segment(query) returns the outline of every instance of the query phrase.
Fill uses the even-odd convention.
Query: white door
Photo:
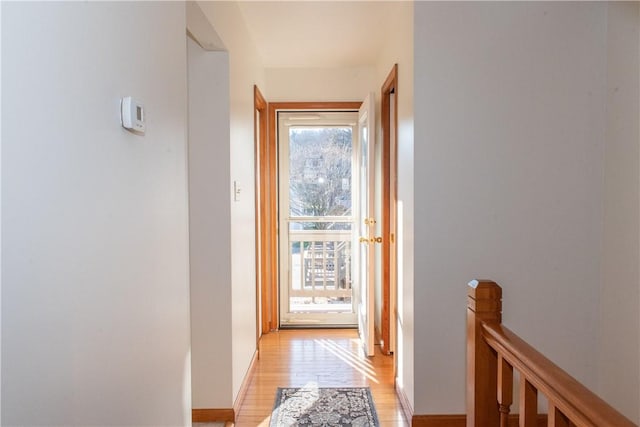
[[[279,180],[280,226],[279,230],[280,262],[280,327],[321,326],[353,327],[357,324],[356,307],[352,286],[354,272],[352,268],[352,250],[355,220],[353,212],[358,200],[352,195],[352,180],[358,181],[355,175],[358,113],[354,111],[334,112],[312,111],[278,112]]]
[[[365,100],[359,109],[359,140],[358,149],[359,173],[358,212],[356,229],[359,233],[358,242],[358,280],[357,313],[359,333],[366,356],[374,356],[374,324],[373,320],[374,308],[374,268],[375,254],[374,250],[375,240],[374,198],[373,191],[375,183],[374,163],[375,106],[374,102],[375,98],[373,92]]]

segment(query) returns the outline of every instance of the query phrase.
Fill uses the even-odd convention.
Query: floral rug
[[[377,415],[369,387],[359,388],[340,388],[278,388],[274,409],[271,418],[270,427],[306,426],[339,427],[345,426],[356,427],[379,427]]]

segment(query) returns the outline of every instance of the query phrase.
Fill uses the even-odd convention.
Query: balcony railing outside
[[[289,247],[291,279],[289,283],[290,312],[320,311],[337,312],[352,312],[351,244],[351,230],[297,230],[291,229],[289,233]]]

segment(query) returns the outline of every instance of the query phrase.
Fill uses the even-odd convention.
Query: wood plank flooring
[[[354,387],[370,386],[381,427],[408,427],[394,389],[393,368],[393,357],[382,355],[376,345],[376,355],[370,358],[364,357],[356,331],[343,329],[323,330],[306,329],[308,330],[283,330],[264,335],[260,343],[260,356],[244,401],[236,417],[235,427],[268,427],[277,387],[300,387],[304,386],[335,387],[343,386]]]

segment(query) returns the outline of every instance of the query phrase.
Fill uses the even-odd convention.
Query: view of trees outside
[[[316,217],[329,216],[350,216],[352,212],[351,185],[352,148],[352,129],[348,127],[291,127],[289,131],[289,190],[290,216],[312,216]],[[303,223],[303,229],[338,229],[347,224],[320,222]]]

